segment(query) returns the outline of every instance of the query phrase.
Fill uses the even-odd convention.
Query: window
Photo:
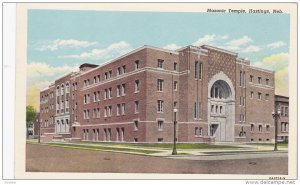
[[[157,103],[157,112],[163,112],[163,101],[162,100],[158,100]]]
[[[163,86],[164,80],[158,79],[157,82],[157,91],[158,91],[162,92],[163,90]]]
[[[250,97],[252,100],[254,96],[254,92],[252,90],[250,93]]]
[[[100,91],[97,91],[97,101],[100,101]]]
[[[95,118],[96,118],[96,108],[93,109],[93,113],[92,117]]]
[[[224,106],[220,106],[220,114],[224,113],[223,112],[223,109],[222,111],[223,107]]]
[[[157,67],[162,69],[163,67],[164,60],[160,59],[158,59],[157,66]]]
[[[194,118],[197,119],[201,118],[201,104],[202,103],[198,102],[198,105],[196,101],[194,104]]]
[[[99,118],[100,118],[100,108],[97,108],[97,113],[96,117]]]
[[[107,117],[108,113],[108,108],[109,107],[105,106],[104,111],[104,117]]]
[[[214,105],[211,105],[211,113],[215,112],[214,111]]]
[[[250,75],[250,82],[253,82],[254,78],[254,76]]]
[[[108,99],[108,89],[105,89],[104,98],[105,100]]]
[[[109,73],[105,72],[105,80],[109,79],[108,78],[108,74]]]
[[[117,115],[118,117],[121,113],[121,105],[119,104],[117,104]]]
[[[173,70],[176,71],[177,71],[177,64],[178,63],[174,62],[174,66]]]
[[[158,123],[158,130],[163,130],[163,123],[165,123],[161,120],[159,120]]]
[[[258,82],[260,85],[262,81],[261,77],[258,77]]]
[[[200,63],[197,61],[195,61],[195,78],[198,79],[202,79],[203,68],[203,64],[201,61]]]
[[[287,105],[284,110],[284,116],[288,116],[289,114],[288,113],[289,111]]]
[[[270,130],[270,125],[266,125],[266,131],[269,132]]]
[[[139,69],[139,60],[136,60],[135,63],[135,70]]]
[[[139,92],[139,80],[135,80],[135,92]]]
[[[240,71],[240,86],[244,86],[243,81],[244,83],[243,77],[243,73],[244,72]]]
[[[112,73],[111,69],[108,73],[108,78],[111,78],[112,77]]]
[[[138,113],[139,111],[139,101],[135,101],[135,113]]]
[[[109,99],[113,98],[112,97],[112,88],[109,88]]]
[[[108,116],[111,117],[112,115],[112,106],[109,106],[108,109]]]
[[[254,130],[254,124],[251,124],[251,132],[255,131]]]
[[[240,122],[245,122],[245,115],[241,114],[240,115]]]
[[[118,67],[117,71],[117,75],[121,75],[121,67]]]
[[[288,130],[288,123],[286,122],[284,126],[286,133]]]
[[[174,85],[173,90],[176,91],[177,91],[178,87],[178,82],[176,81],[174,81]]]
[[[200,128],[196,127],[195,128],[195,135],[196,137],[198,133],[198,129]]]
[[[269,85],[269,79],[266,79],[266,85]]]
[[[262,125],[259,125],[259,132],[262,132]]]
[[[117,97],[120,97],[121,90],[121,86],[119,85],[117,85]]]
[[[122,103],[122,115],[125,115],[125,110],[126,106],[125,108],[125,103]]]
[[[126,73],[126,65],[122,66],[122,72],[123,74]]]
[[[195,127],[195,136],[202,136],[203,131],[202,127]]]
[[[96,80],[96,76],[94,76],[93,80],[94,78],[94,83],[98,82]]]
[[[122,84],[122,96],[125,96],[126,93],[125,88],[125,84]]]
[[[262,95],[259,91],[258,93],[258,99],[261,100],[262,100]]]
[[[174,102],[173,104],[173,108],[177,108],[177,102]]]
[[[265,94],[265,100],[269,100],[269,94]]]
[[[95,91],[93,94],[93,102],[96,102],[97,98],[97,95]]]
[[[100,75],[97,75],[97,82],[100,82]]]
[[[138,121],[134,121],[134,130],[138,130]]]

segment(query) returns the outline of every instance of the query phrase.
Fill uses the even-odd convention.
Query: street
[[[26,171],[31,172],[87,172],[110,173],[163,173],[186,174],[264,174],[283,175],[288,174],[288,157],[283,157],[240,159],[216,160],[201,160],[179,159],[130,154],[111,152],[96,151],[67,148],[28,144],[26,146]]]

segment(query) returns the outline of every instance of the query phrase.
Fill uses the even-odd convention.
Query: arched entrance
[[[209,112],[208,121],[208,133],[210,137],[214,138],[216,142],[234,141],[234,134],[235,112],[235,101],[234,88],[232,83],[228,76],[221,72],[214,76],[211,80],[208,86],[208,114]]]

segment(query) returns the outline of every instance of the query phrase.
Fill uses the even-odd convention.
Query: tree
[[[34,122],[36,115],[36,111],[33,106],[29,105],[27,106],[26,107],[26,122]]]
[[[29,138],[28,131],[28,125],[30,122],[34,122],[35,120],[36,115],[36,111],[33,106],[29,105],[27,106],[26,107],[26,136],[27,140]]]

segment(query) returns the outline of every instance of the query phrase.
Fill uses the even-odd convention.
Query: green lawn
[[[154,148],[167,149],[171,149],[173,148],[173,144],[158,143],[152,144],[136,143],[119,143],[101,142],[77,142],[75,143],[85,144],[83,143],[97,145],[101,145],[120,146],[128,147],[147,148]],[[176,145],[177,149],[220,149],[225,148],[223,149],[234,148],[241,148],[236,146],[222,145],[209,144],[201,143],[195,143],[197,144],[191,143],[179,143]]]
[[[136,149],[124,148],[120,148],[108,147],[94,146],[84,145],[86,146],[76,144],[68,143],[39,143],[42,145],[54,146],[61,147],[71,148],[78,149],[95,150],[110,151],[125,152],[138,153],[147,154],[158,153],[161,151],[145,150]],[[40,144],[38,143],[28,142],[26,143],[33,144]]]

